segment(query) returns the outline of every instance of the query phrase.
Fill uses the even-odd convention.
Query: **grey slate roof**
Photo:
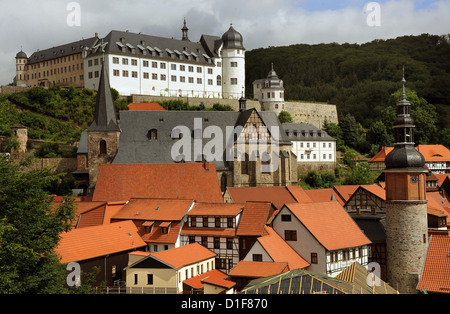
[[[97,93],[96,108],[95,106],[94,121],[88,129],[88,133],[90,131],[100,132],[105,131],[121,131],[117,123],[115,108],[113,100],[110,86],[108,76],[106,70],[106,68],[103,64],[100,78],[99,87]]]
[[[96,37],[92,37],[90,38],[81,40],[62,45],[47,49],[34,52],[28,59],[28,64],[38,63],[44,61],[67,56],[75,54],[80,53],[87,47],[91,47],[95,45],[99,39]]]
[[[326,132],[317,128],[317,127],[311,124],[303,123],[283,123],[282,125],[288,135],[288,136],[291,141],[336,141],[336,139],[332,137]]]
[[[113,162],[115,164],[156,163],[171,163],[175,162],[172,157],[171,152],[173,146],[177,140],[172,139],[171,134],[173,129],[178,126],[186,126],[191,132],[191,150],[190,155],[192,163],[195,159],[194,152],[194,119],[200,117],[203,131],[209,126],[216,126],[221,129],[224,137],[223,141],[222,160],[213,162],[218,170],[229,168],[225,156],[225,150],[227,146],[226,130],[227,126],[233,128],[237,125],[243,125],[254,109],[250,109],[242,112],[232,111],[120,111],[120,127],[122,131],[120,139],[118,152]],[[291,144],[285,133],[274,112],[258,112],[258,113],[270,131],[270,126],[276,126],[280,127],[280,144]],[[148,132],[153,129],[157,129],[157,140],[150,140],[148,136]],[[212,140],[203,136],[202,143],[203,147]],[[234,140],[232,136],[230,134],[230,140]]]
[[[189,62],[207,64],[213,65],[211,58],[218,57],[216,50],[221,44],[221,38],[214,36],[203,35],[199,42],[192,42],[188,40],[181,40],[141,34],[112,30],[103,40],[105,53],[140,57],[147,56],[151,57],[154,51],[155,57],[164,60],[183,60],[183,62]],[[102,50],[99,44],[88,52],[88,55],[102,55]]]

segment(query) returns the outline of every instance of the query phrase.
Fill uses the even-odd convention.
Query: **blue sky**
[[[38,49],[44,49],[90,37],[97,33],[101,36],[105,36],[112,30],[128,30],[136,33],[140,32],[151,35],[180,38],[183,20],[186,16],[191,40],[198,40],[202,34],[220,36],[228,29],[231,20],[235,29],[242,33],[246,50],[263,47],[288,45],[302,43],[310,44],[336,42],[362,43],[378,39],[384,39],[407,35],[418,35],[425,33],[441,35],[450,33],[450,0],[429,1],[419,0],[382,0],[376,1],[380,6],[380,22],[378,26],[368,25],[369,12],[364,8],[371,1],[351,0],[209,0],[72,0],[0,0],[0,81],[0,85],[11,83],[15,73],[14,57],[23,46],[23,51],[30,55]],[[66,9],[70,2],[78,2],[80,9],[80,26],[69,26],[66,19],[71,12]]]

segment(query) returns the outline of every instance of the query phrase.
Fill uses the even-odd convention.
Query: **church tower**
[[[222,88],[223,98],[238,99],[244,95],[245,95],[245,49],[243,45],[243,36],[231,26],[229,29],[222,37],[222,43],[223,43],[221,52],[222,60]]]
[[[118,150],[119,140],[121,131],[117,122],[114,104],[109,82],[107,71],[103,62],[97,95],[94,118],[93,122],[87,131],[88,143],[88,156],[89,186],[90,190],[94,188],[96,183],[101,164],[110,164],[113,160]]]
[[[401,293],[417,293],[416,287],[418,283],[420,273],[426,254],[428,236],[427,219],[426,178],[425,160],[421,153],[414,148],[414,122],[410,114],[410,102],[406,99],[405,88],[405,80],[403,76],[403,90],[401,98],[397,105],[397,117],[394,123],[394,133],[395,141],[394,148],[386,157],[385,161],[386,167],[385,171],[386,189],[386,239],[387,261],[387,280],[391,286],[395,288]]]

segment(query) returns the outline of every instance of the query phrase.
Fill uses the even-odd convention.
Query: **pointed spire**
[[[405,76],[404,65],[403,67],[403,77],[401,83],[402,81],[402,100],[406,100],[405,84],[406,83]]]
[[[94,121],[88,129],[88,131],[98,132],[111,131],[120,131],[120,129],[117,122],[114,103],[105,64],[106,63],[102,62],[102,67],[97,94],[96,106],[95,107]]]
[[[187,40],[187,41],[189,40],[188,36],[188,32],[189,30],[187,26],[186,25],[186,18],[184,18],[184,25],[182,29],[182,40]]]

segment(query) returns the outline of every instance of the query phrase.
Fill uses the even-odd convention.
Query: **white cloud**
[[[450,22],[447,15],[450,11],[450,0],[434,1],[431,5],[421,0],[380,0],[381,14],[381,27],[371,27],[366,23],[367,13],[363,10],[368,1],[348,0],[343,2],[307,0],[169,0],[163,1],[145,0],[79,0],[81,11],[81,27],[69,27],[66,22],[68,12],[65,6],[73,0],[62,1],[58,0],[0,0],[0,61],[0,85],[10,83],[15,74],[14,58],[21,46],[29,56],[38,49],[44,49],[61,44],[93,36],[96,32],[103,36],[112,30],[126,30],[160,36],[180,38],[183,18],[187,19],[191,40],[198,40],[202,34],[215,35],[219,36],[227,30],[232,20],[233,26],[244,35],[244,44],[247,49],[303,43],[309,44],[335,42],[363,43],[376,39],[394,38],[398,36],[426,33],[442,35],[449,32]],[[328,3],[324,9],[318,6],[322,3]]]

